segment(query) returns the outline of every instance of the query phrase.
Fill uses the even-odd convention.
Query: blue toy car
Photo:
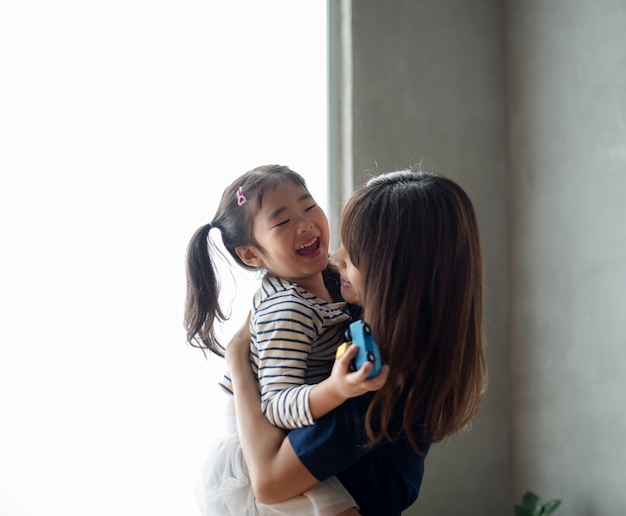
[[[346,330],[345,335],[347,342],[341,344],[337,350],[336,357],[338,359],[342,356],[351,344],[355,344],[359,347],[356,357],[350,362],[350,370],[355,371],[359,370],[365,362],[370,362],[374,365],[368,377],[369,379],[380,374],[382,366],[382,362],[379,348],[375,340],[370,326],[361,319],[350,324],[349,328]]]

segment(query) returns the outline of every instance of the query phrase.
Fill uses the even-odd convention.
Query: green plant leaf
[[[547,516],[551,514],[560,506],[561,502],[561,500],[557,499],[550,501],[543,505],[542,509],[541,514]]]
[[[522,501],[522,505],[526,510],[528,516],[540,516],[542,508],[539,497],[533,492],[527,491],[523,496]]]
[[[523,507],[519,505],[514,505],[514,516],[529,516],[530,513]]]

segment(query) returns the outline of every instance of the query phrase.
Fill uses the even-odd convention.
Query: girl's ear
[[[252,246],[241,246],[235,248],[235,251],[239,257],[246,265],[254,267],[260,267],[263,263],[263,259],[259,254],[256,248]]]

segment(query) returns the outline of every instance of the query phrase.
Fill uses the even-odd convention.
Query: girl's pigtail
[[[197,230],[190,240],[187,252],[187,289],[184,324],[187,336],[187,341],[193,346],[209,350],[223,358],[225,349],[217,340],[214,325],[215,319],[222,323],[226,319],[219,305],[219,285],[217,273],[210,255],[209,233],[214,225],[208,224]]]

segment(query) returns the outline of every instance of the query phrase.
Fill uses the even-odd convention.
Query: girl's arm
[[[372,379],[367,378],[373,366],[369,361],[363,365],[360,370],[353,373],[349,372],[348,367],[350,360],[356,356],[357,346],[352,344],[346,354],[334,363],[330,377],[313,386],[309,393],[309,404],[311,413],[316,420],[336,408],[348,399],[359,396],[368,392],[380,389],[384,383],[386,376],[378,376]]]
[[[253,348],[258,360],[258,370],[254,370],[258,377],[263,412],[272,424],[287,430],[313,425],[315,421],[350,398],[355,397],[380,387],[366,378],[373,367],[369,364],[357,373],[348,375],[338,372],[316,384],[307,381],[307,362],[312,355],[320,352],[314,342],[322,339],[322,354],[335,353],[331,343],[344,334],[340,330],[348,315],[341,312],[336,317],[340,320],[330,331],[335,333],[334,338],[324,333],[321,317],[309,313],[315,311],[296,297],[279,292],[263,301],[268,305],[258,305],[252,317],[252,325],[256,339]]]
[[[264,503],[276,503],[300,494],[319,482],[300,461],[286,436],[284,431],[272,425],[262,412],[260,394],[249,361],[249,338],[248,326],[246,323],[233,337],[226,350],[226,360],[232,376],[238,431],[253,490],[257,499]],[[367,376],[369,369],[364,369],[354,373],[349,373],[349,362],[355,355],[356,349],[353,345],[335,364],[332,375],[354,376],[355,381],[363,383],[360,375]],[[371,387],[383,385],[388,373],[388,368],[384,367],[382,374],[368,381]]]

